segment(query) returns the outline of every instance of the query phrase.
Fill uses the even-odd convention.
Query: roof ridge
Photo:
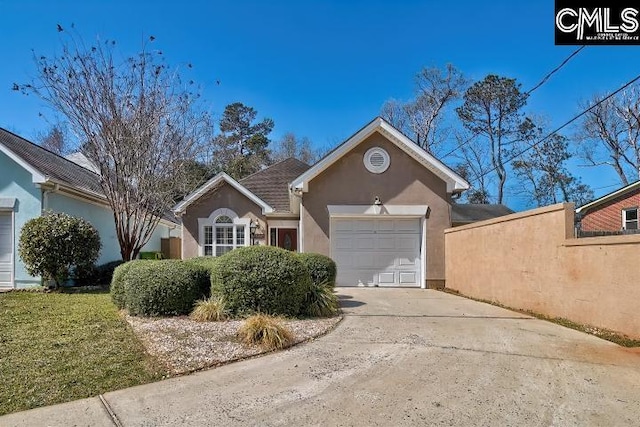
[[[91,170],[84,167],[70,160],[65,157],[54,152],[19,135],[0,126],[0,130],[1,130],[35,147],[53,155],[83,169],[88,172],[97,176],[100,177],[100,175]],[[25,161],[35,168],[37,167],[30,161],[22,156],[19,156]]]
[[[262,173],[283,163],[286,161],[290,160],[294,160],[306,166],[306,167],[310,167],[309,165],[294,157],[295,156],[291,156],[284,159],[278,161],[264,168],[238,180],[239,183],[241,183],[245,180],[252,177],[257,174]]]
[[[595,206],[603,202],[607,199],[619,193],[623,194],[634,186],[640,184],[640,179],[639,179],[610,192],[590,201],[590,202],[584,204],[576,208],[576,211],[580,211],[586,208],[590,208]]]

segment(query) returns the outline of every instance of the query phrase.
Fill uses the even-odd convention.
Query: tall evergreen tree
[[[521,85],[514,79],[493,75],[488,75],[481,81],[475,83],[464,93],[464,104],[456,109],[457,113],[465,128],[478,136],[469,144],[489,144],[493,172],[497,178],[497,203],[503,203],[504,191],[508,173],[506,162],[507,153],[522,134],[522,127],[525,120],[522,109],[526,104],[528,95],[520,90]]]
[[[273,120],[266,118],[259,122],[256,122],[257,111],[253,108],[237,102],[226,106],[219,124],[221,133],[214,140],[213,162],[215,169],[224,171],[236,179],[240,179],[257,171],[270,163],[270,154],[268,147],[270,141],[268,137],[274,126]]]

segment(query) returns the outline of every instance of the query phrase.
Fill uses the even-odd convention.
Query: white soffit
[[[292,182],[291,187],[298,190],[308,191],[308,182],[310,181],[375,132],[379,132],[394,144],[428,169],[441,178],[447,183],[447,192],[457,192],[465,190],[470,187],[469,183],[440,161],[416,145],[407,137],[383,119],[379,117],[368,124],[319,162]]]
[[[262,208],[262,213],[265,214],[273,212],[273,208],[226,173],[221,172],[190,194],[173,208],[174,213],[179,214],[183,214],[186,208],[190,205],[204,195],[210,190],[223,181],[230,185],[256,204]]]

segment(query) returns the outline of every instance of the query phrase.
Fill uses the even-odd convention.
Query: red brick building
[[[580,219],[580,228],[582,232],[614,232],[622,234],[632,233],[636,233],[639,228],[640,184],[639,180],[580,207],[576,211]]]

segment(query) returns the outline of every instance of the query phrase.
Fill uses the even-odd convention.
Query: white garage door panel
[[[352,232],[353,228],[353,221],[349,220],[342,220],[333,224],[334,230],[332,230],[336,233],[347,232]]]
[[[401,285],[402,284],[412,284],[418,282],[418,277],[416,277],[416,273],[414,272],[399,272],[399,277]]]
[[[12,287],[13,254],[13,240],[12,217],[11,213],[0,213],[0,287]]]
[[[357,236],[355,241],[356,241],[355,249],[362,250],[371,250],[375,249],[375,241],[374,237],[363,237]]]
[[[391,272],[386,272],[388,273],[380,273],[379,276],[379,284],[382,285],[388,284],[389,285],[393,285],[395,282],[395,273]]]
[[[421,260],[420,256],[421,244],[421,219],[396,218],[392,219],[373,219],[333,218],[331,229],[331,254],[338,267],[338,274],[337,283],[341,286],[373,285],[386,286],[420,286]]]
[[[366,220],[358,220],[354,221],[354,226],[355,226],[353,230],[360,233],[372,233],[375,229],[375,225],[373,222]]]
[[[377,239],[377,249],[384,250],[392,250],[396,248],[396,238],[392,235],[380,235]]]

